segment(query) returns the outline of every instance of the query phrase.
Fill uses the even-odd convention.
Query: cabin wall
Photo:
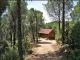
[[[39,37],[52,39],[55,39],[55,34],[52,30],[49,34],[45,34],[39,33]]]

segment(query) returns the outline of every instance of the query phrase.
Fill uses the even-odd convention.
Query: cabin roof
[[[44,34],[48,34],[54,30],[50,29],[40,29],[38,33]]]

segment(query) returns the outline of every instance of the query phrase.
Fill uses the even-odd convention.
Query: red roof
[[[48,33],[52,32],[52,29],[41,29],[40,28],[39,33],[46,34],[50,34]]]

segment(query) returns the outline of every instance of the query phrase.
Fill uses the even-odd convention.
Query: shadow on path
[[[52,44],[49,42],[38,42],[38,44]]]
[[[48,54],[32,54],[31,59],[28,60],[31,60],[67,60],[65,56],[64,59],[63,59],[64,53],[59,50],[60,51],[50,52],[46,53]]]
[[[53,52],[49,52],[45,54],[31,54],[29,58],[25,60],[71,60],[67,58],[66,52],[64,52],[64,48],[61,48],[60,50]]]
[[[38,42],[37,47],[35,47],[33,51],[35,52],[33,53],[29,56],[30,57],[25,60],[29,60],[66,60],[65,56],[64,59],[63,59],[64,53],[63,54],[64,50],[65,49],[61,48],[58,44],[57,46],[56,40],[39,40],[39,44]]]

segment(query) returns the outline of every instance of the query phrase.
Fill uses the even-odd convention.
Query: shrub
[[[31,52],[32,47],[31,42],[31,38],[27,35],[25,38],[25,40],[23,44],[25,52],[29,53],[30,50]]]
[[[71,43],[69,44],[75,47],[73,48],[80,48],[80,22],[77,22],[74,26],[71,31],[69,43]]]
[[[8,50],[5,51],[5,54],[2,54],[2,60],[19,60],[18,51],[16,48],[14,50],[13,47],[8,47]]]
[[[67,41],[70,48],[70,54],[67,55],[71,56],[68,58],[72,58],[69,60],[80,60],[80,22],[78,22],[80,21],[76,22],[74,26],[72,28],[70,32],[69,30],[69,34],[68,39]]]

